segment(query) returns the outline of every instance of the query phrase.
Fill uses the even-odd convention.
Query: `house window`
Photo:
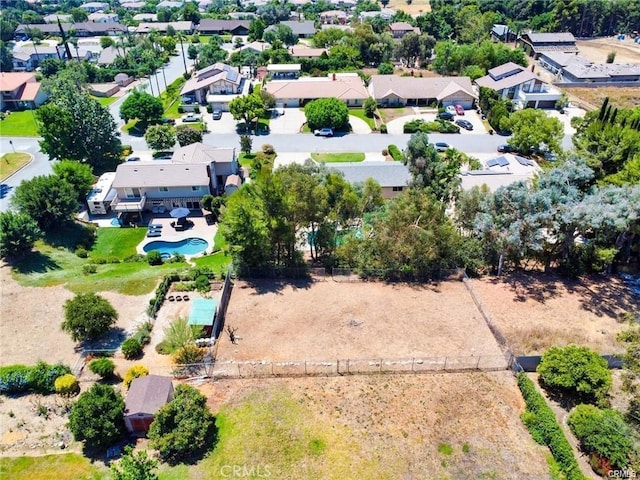
[[[159,187],[159,191],[162,192],[168,192],[168,187]]]
[[[392,187],[392,191],[395,192],[401,192],[403,191],[403,187],[399,186],[401,187]]]
[[[191,187],[192,191],[198,191],[200,190],[200,186],[193,186]]]

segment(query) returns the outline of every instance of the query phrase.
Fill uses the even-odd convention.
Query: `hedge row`
[[[425,122],[421,119],[415,119],[404,124],[403,128],[403,132],[409,134],[420,132],[428,133],[432,132],[447,133],[459,133],[460,129],[458,126],[450,122],[439,120],[432,122]]]
[[[574,456],[572,449],[556,419],[555,415],[541,394],[537,391],[533,381],[521,372],[518,376],[518,384],[526,404],[526,410],[521,417],[535,441],[548,447],[560,468],[565,474],[567,480],[586,480]]]
[[[34,366],[14,365],[0,367],[0,394],[11,394],[34,393],[47,394],[55,392],[55,380],[60,376],[71,373],[71,369],[68,366],[61,364],[50,365],[41,361]]]
[[[399,148],[395,145],[391,143],[388,147],[388,151],[389,153],[395,161],[402,161],[404,157],[402,153]]]

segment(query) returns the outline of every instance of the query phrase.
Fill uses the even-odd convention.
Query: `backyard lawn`
[[[337,163],[352,162],[352,163],[365,161],[365,154],[361,152],[346,152],[344,153],[312,153],[311,156],[314,161],[322,163]]]
[[[75,453],[68,453],[60,455],[50,455],[34,457],[0,458],[0,478],[16,480],[48,480],[55,478],[62,480],[98,480],[106,477],[107,470],[103,467],[98,467],[90,462],[87,458]]]
[[[3,180],[12,174],[20,168],[29,162],[30,158],[31,158],[29,154],[21,153],[5,153],[0,160],[0,180]]]
[[[4,119],[0,121],[0,135],[3,136],[30,137],[38,137],[35,117],[33,111],[26,110],[24,111],[20,111],[12,112]]]
[[[112,96],[110,97],[103,97],[91,96],[89,97],[97,101],[102,105],[106,107],[115,102],[119,97]]]

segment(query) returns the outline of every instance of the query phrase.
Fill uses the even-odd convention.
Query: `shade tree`
[[[12,205],[22,214],[30,216],[38,225],[41,230],[47,232],[59,227],[71,220],[72,214],[78,209],[78,194],[70,184],[55,175],[37,176],[29,180],[22,181],[15,190],[14,195],[11,200]]]
[[[149,94],[138,90],[134,90],[127,97],[120,108],[120,117],[126,122],[133,119],[137,119],[146,124],[153,120],[157,120],[162,117],[164,109],[160,99]]]
[[[43,235],[38,225],[29,215],[8,211],[6,212],[0,212],[0,258],[8,258],[21,256],[29,252],[32,248],[34,243]]]
[[[87,293],[85,294],[78,294],[73,298],[66,301],[64,305],[64,314],[65,318],[61,325],[62,330],[70,334],[74,341],[96,340],[104,335],[117,321],[118,314],[108,300],[94,293]]]
[[[310,129],[318,129],[326,127],[330,127],[336,129],[340,129],[346,126],[349,121],[349,110],[345,103],[335,98],[321,98],[310,102],[305,106],[304,110],[308,125]]]

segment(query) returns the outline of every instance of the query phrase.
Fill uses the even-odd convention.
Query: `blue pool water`
[[[147,253],[153,250],[159,251],[163,257],[174,254],[193,255],[203,252],[209,247],[208,242],[200,238],[189,238],[175,242],[161,241],[153,241],[144,246],[143,249]]]
[[[116,227],[120,227],[120,223],[118,219],[119,218],[113,218],[110,223],[111,223],[111,225]]]

